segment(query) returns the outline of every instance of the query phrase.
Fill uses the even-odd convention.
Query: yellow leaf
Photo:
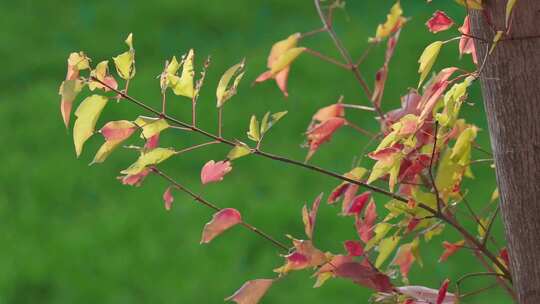
[[[394,250],[398,244],[400,240],[400,237],[393,236],[383,239],[379,244],[378,250],[379,252],[375,262],[375,267],[379,268]]]
[[[313,287],[314,288],[318,288],[322,286],[326,281],[334,276],[332,272],[328,271],[329,272],[324,272],[318,275],[315,283]]]
[[[108,61],[106,60],[99,63],[94,70],[91,71],[90,76],[93,77],[97,78],[98,80],[103,81],[105,80],[105,77],[108,73]],[[90,81],[88,85],[90,90],[92,91],[96,89],[96,88],[100,88],[103,86],[99,83],[94,81]]]
[[[260,136],[259,123],[255,115],[252,115],[250,122],[250,125],[248,133],[247,131],[248,138],[252,140],[257,142],[260,140]]]
[[[378,26],[376,32],[376,39],[380,40],[385,38],[389,36],[394,32],[404,23],[406,19],[402,17],[403,11],[401,7],[399,0],[392,7],[389,14],[387,15],[387,19],[385,23]]]
[[[90,59],[86,56],[84,52],[75,52],[71,53],[68,59],[68,66],[72,66],[74,67],[78,70],[82,70],[89,69],[90,65],[89,66]]]
[[[281,71],[289,66],[301,53],[305,51],[306,47],[297,47],[286,50],[271,66],[270,69],[272,75],[275,75]]]
[[[456,162],[458,162],[462,165],[466,165],[469,157],[472,144],[475,139],[477,135],[477,127],[471,126],[463,131],[459,136],[452,150],[451,159]]]
[[[506,11],[506,27],[508,28],[511,15],[514,7],[517,2],[517,0],[507,0]]]
[[[147,166],[154,165],[158,164],[166,160],[172,156],[176,153],[173,149],[165,148],[156,148],[140,155],[136,162],[126,169],[121,171],[121,174],[129,175],[133,175],[138,174],[144,170]]]
[[[183,66],[182,73],[180,77],[176,76],[171,78],[173,81],[173,93],[180,96],[184,96],[189,98],[193,98],[195,94],[194,81],[194,50],[190,49],[188,53],[185,57],[183,61]]]
[[[77,157],[79,157],[83,149],[84,144],[88,138],[89,138],[93,135],[96,123],[100,115],[108,100],[107,97],[99,95],[92,95],[83,100],[75,112],[76,119],[73,130],[73,135],[76,153]]]
[[[465,0],[454,0],[458,3],[470,9],[482,10],[483,8],[482,4],[482,0],[466,0],[466,3]]]
[[[493,192],[490,199],[490,202],[493,202],[497,200],[498,198],[499,200],[499,190],[497,187]]]
[[[106,141],[99,149],[96,153],[93,160],[90,164],[90,165],[98,163],[103,163],[106,159],[123,141],[124,140],[109,140],[111,141]]]
[[[139,116],[134,122],[138,127],[142,128],[141,138],[148,139],[153,136],[170,127],[165,119],[161,118],[156,118],[141,116]]]
[[[390,230],[392,227],[392,225],[388,223],[379,223],[375,226],[374,231],[375,235],[369,240],[365,246],[364,251],[368,251],[379,243],[386,235]]]
[[[120,77],[127,80],[132,78],[135,74],[134,57],[134,52],[132,51],[127,51],[115,57],[113,57],[113,61],[114,61],[117,72]]]
[[[489,225],[490,221],[490,219],[488,218],[480,218],[479,221],[479,223],[477,227],[478,235],[480,238],[484,238],[486,234],[486,230]]]
[[[368,172],[368,170],[362,167],[355,167],[355,168],[345,174],[346,177],[356,180],[358,180],[362,179],[364,175]]]
[[[237,145],[228,153],[227,158],[230,160],[232,160],[240,158],[247,155],[251,153],[251,151],[249,147],[242,145]]]
[[[419,60],[420,66],[418,71],[421,75],[418,87],[420,87],[423,82],[426,78],[431,70],[440,52],[443,42],[441,41],[436,41],[427,46],[423,52]]]
[[[228,69],[222,76],[220,80],[216,91],[217,103],[217,107],[219,108],[229,99],[236,94],[237,89],[238,85],[244,74],[243,70],[245,65],[243,59],[240,63],[236,64]],[[236,77],[232,85],[229,85],[232,79],[236,74]]]
[[[69,125],[71,110],[73,102],[84,86],[84,83],[78,78],[74,79],[71,79],[63,81],[59,89],[59,95],[62,95],[61,102],[61,111],[65,126],[68,127]]]
[[[126,39],[125,42],[128,46],[131,49],[129,50],[133,50],[133,35],[131,32]]]

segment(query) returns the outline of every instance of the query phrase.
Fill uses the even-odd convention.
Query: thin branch
[[[440,197],[439,191],[437,186],[436,185],[435,179],[433,173],[433,161],[435,157],[437,147],[438,129],[438,123],[436,120],[434,130],[434,137],[433,135],[434,141],[431,156],[428,171],[429,169],[429,175],[431,184],[435,193],[437,202],[437,210],[440,214],[442,211],[442,207],[443,203]]]
[[[203,205],[218,212],[222,210],[221,208],[210,202],[199,195],[190,190],[156,167],[152,167],[151,170],[155,173],[163,178],[173,185],[174,185],[176,189],[180,190],[192,197],[194,200]],[[240,224],[247,229],[265,239],[270,242],[276,247],[284,251],[288,251],[289,247],[280,242],[258,228],[246,222],[242,221]]]
[[[493,215],[490,220],[486,229],[484,229],[485,233],[484,237],[482,241],[483,246],[486,246],[487,240],[489,240],[491,230],[493,226],[495,220],[497,216],[500,209],[500,205],[497,205],[497,206]]]
[[[350,65],[344,64],[335,59],[332,58],[322,54],[321,53],[316,51],[306,47],[305,52],[325,61],[333,64],[337,66],[347,70],[351,70],[352,67]]]

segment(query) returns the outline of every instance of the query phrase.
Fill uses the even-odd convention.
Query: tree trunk
[[[501,197],[501,208],[508,244],[513,282],[520,303],[540,303],[540,72],[540,0],[517,0],[513,13],[511,29],[488,58],[481,76],[481,82],[495,162],[497,179]],[[485,11],[473,11],[471,18],[471,29],[473,35],[491,42],[497,30],[505,30],[505,14],[507,0],[484,0]],[[476,39],[476,45],[480,65],[489,49],[490,43]]]

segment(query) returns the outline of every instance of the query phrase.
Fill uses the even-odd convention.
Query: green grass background
[[[215,86],[223,70],[245,57],[247,61],[247,73],[237,96],[227,104],[225,116],[225,136],[244,139],[250,115],[286,110],[290,113],[265,139],[264,149],[301,160],[307,152],[300,147],[307,124],[316,109],[334,102],[343,94],[347,103],[366,104],[366,99],[350,73],[305,54],[294,64],[289,78],[290,98],[285,100],[272,81],[250,88],[250,82],[265,69],[266,57],[272,44],[294,32],[316,29],[320,24],[311,1],[204,0],[104,1],[1,1],[2,23],[0,53],[2,65],[0,99],[0,160],[0,303],[219,303],[247,280],[273,276],[272,269],[283,263],[277,251],[268,243],[237,227],[204,246],[198,244],[202,228],[212,213],[178,192],[172,212],[164,211],[161,196],[167,185],[157,177],[149,177],[141,188],[124,187],[114,178],[137,157],[133,151],[119,149],[102,165],[87,167],[102,140],[98,135],[89,141],[81,158],[76,160],[70,133],[65,130],[59,112],[58,85],[65,76],[66,58],[71,51],[83,50],[97,62],[124,52],[124,37],[132,31],[137,52],[137,75],[131,85],[130,94],[158,108],[159,102],[158,76],[166,59],[195,47],[200,65],[203,56],[212,55],[212,65],[200,100],[199,117],[203,128],[215,128]],[[199,181],[199,170],[208,159],[223,159],[228,148],[216,146],[169,160],[162,166],[167,172],[220,206],[238,208],[246,220],[284,241],[287,233],[303,238],[301,206],[321,192],[329,192],[338,181],[308,171],[256,157],[249,157],[234,162],[234,169],[223,182],[202,188]],[[428,42],[455,36],[457,30],[432,36],[423,25],[436,8],[444,9],[460,24],[463,11],[451,1],[436,1],[431,5],[418,1],[403,1],[405,15],[413,17],[404,29],[392,64],[383,106],[386,111],[399,106],[399,96],[418,83],[417,59]],[[314,281],[308,272],[298,272],[275,284],[262,303],[366,303],[370,291],[343,280],[330,280],[323,288],[311,289]],[[346,12],[336,11],[336,29],[353,55],[357,58],[367,45],[367,37],[373,35],[377,24],[384,20],[392,1],[354,1],[350,0]],[[446,277],[455,279],[464,273],[483,269],[465,249],[443,264],[436,263],[443,240],[458,241],[459,236],[450,231],[421,247],[425,267],[412,266],[411,282],[436,288]],[[314,156],[313,163],[338,172],[347,172],[367,141],[352,130],[343,129]],[[338,209],[323,204],[319,213],[315,241],[322,249],[340,252],[343,241],[355,237],[351,219],[337,216]],[[467,182],[474,207],[479,209],[489,198],[494,187],[493,171],[484,164],[474,169],[477,178]],[[480,144],[489,146],[479,88],[476,84],[462,114],[482,128]],[[117,119],[132,119],[145,112],[126,102],[108,104],[98,124]],[[469,57],[459,61],[455,42],[445,46],[435,70],[454,63],[472,70]],[[204,141],[200,137],[167,131],[162,144],[180,148]],[[375,71],[381,66],[384,47],[379,46],[361,68],[371,85]],[[326,34],[306,40],[305,45],[334,57],[339,56]],[[494,288],[482,296],[466,299],[463,303],[509,303],[508,297]],[[169,107],[174,115],[186,119],[190,117],[190,103],[180,98],[170,98]],[[377,126],[371,115],[349,111],[348,117],[365,128],[376,130]],[[465,285],[471,291],[492,282],[476,280]],[[494,235],[502,242],[501,226],[497,223]],[[382,206],[387,199],[377,196],[377,203]]]

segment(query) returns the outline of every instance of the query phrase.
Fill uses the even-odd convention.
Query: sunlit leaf
[[[135,65],[135,51],[133,47],[132,34],[130,33],[124,42],[129,46],[129,50],[113,58],[118,75],[123,79],[128,80],[134,77],[136,72]]]
[[[403,286],[396,288],[400,293],[419,301],[430,303],[434,303],[437,301],[439,290],[425,287],[423,286]],[[444,300],[439,304],[458,304],[458,297],[451,293],[446,293]]]
[[[463,6],[468,8],[471,9],[481,10],[483,9],[482,2],[484,1],[480,0],[455,0],[455,1]]]
[[[467,15],[464,20],[463,26],[459,28],[459,31],[464,34],[461,37],[459,44],[459,52],[461,57],[464,54],[471,54],[474,63],[478,65],[478,60],[477,56],[476,49],[473,38],[469,36],[471,34],[470,29],[470,19],[468,15]]]
[[[399,0],[391,7],[390,14],[387,15],[387,19],[385,23],[379,25],[376,31],[376,35],[375,40],[380,40],[385,38],[389,36],[393,33],[400,29],[407,20],[402,16],[403,12]]]
[[[176,76],[170,78],[172,88],[175,95],[186,96],[184,97],[193,98],[195,94],[194,77],[195,74],[194,69],[194,50],[190,49],[187,55],[184,55],[182,67],[182,72],[180,77]]]
[[[105,124],[99,132],[102,134],[106,141],[99,149],[96,154],[91,164],[104,162],[109,155],[124,141],[128,138],[135,132],[137,128],[135,124],[129,121],[125,120],[118,121],[112,121]]]
[[[94,133],[95,126],[103,109],[107,103],[108,99],[107,97],[99,95],[92,95],[83,100],[75,112],[76,119],[73,130],[73,135],[76,153],[78,158],[82,152],[84,144],[88,138],[90,138]]]
[[[517,0],[507,0],[506,8],[505,19],[506,27],[508,28],[510,23],[510,19],[514,7],[517,2]]]

